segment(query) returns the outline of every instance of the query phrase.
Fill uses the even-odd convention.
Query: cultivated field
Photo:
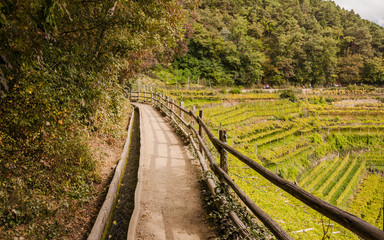
[[[325,200],[359,217],[381,229],[383,225],[384,165],[384,103],[359,92],[347,96],[345,90],[314,91],[312,94],[300,95],[301,100],[294,102],[279,98],[279,93],[263,93],[227,94],[205,90],[203,91],[170,91],[171,95],[177,96],[189,106],[195,105],[204,111],[204,119],[213,130],[223,129],[227,130],[229,144],[277,174]],[[230,157],[229,168],[230,175],[253,200],[284,228],[293,238],[308,239],[320,239],[324,234],[334,239],[358,239],[355,235],[325,218],[264,179],[240,161]],[[317,95],[326,93],[325,98]],[[381,93],[373,92],[370,96],[376,95]]]

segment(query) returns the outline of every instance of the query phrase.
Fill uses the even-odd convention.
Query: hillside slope
[[[335,83],[342,84],[366,83],[380,85],[384,84],[384,29],[375,23],[362,19],[356,13],[341,8],[331,1],[310,0],[202,0],[200,7],[190,12],[190,21],[186,26],[189,50],[188,54],[174,62],[170,70],[171,76],[159,71],[157,76],[168,80],[174,78],[180,83],[193,82],[203,82],[207,84],[231,84],[249,86],[256,84],[282,85],[287,84],[302,86],[331,85]]]

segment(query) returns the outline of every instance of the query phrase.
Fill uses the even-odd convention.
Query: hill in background
[[[195,82],[202,82],[213,85],[236,85],[251,86],[257,84],[269,84],[275,86],[288,85],[303,86],[329,86],[336,83],[344,85],[362,83],[380,85],[384,84],[384,28],[372,22],[362,19],[356,13],[341,8],[332,1],[310,0],[219,0],[204,0],[199,7],[190,12],[190,19],[186,26],[186,34],[189,39],[187,45],[189,50],[186,55],[177,59],[168,71],[158,71],[158,77],[167,80],[177,79],[178,83]]]

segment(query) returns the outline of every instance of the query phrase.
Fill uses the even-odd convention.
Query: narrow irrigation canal
[[[127,161],[124,172],[122,178],[118,195],[116,205],[113,212],[113,216],[110,221],[109,227],[105,236],[104,239],[123,240],[127,240],[127,233],[129,225],[130,220],[134,209],[134,205],[135,191],[137,183],[138,175],[138,171],[140,155],[140,116],[139,111],[136,107],[133,122],[133,129],[131,137],[131,142],[129,148],[129,152]]]

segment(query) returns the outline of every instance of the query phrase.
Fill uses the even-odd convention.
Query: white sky
[[[343,8],[350,10],[353,9],[355,13],[358,13],[361,17],[362,18],[367,19],[376,23],[382,26],[384,26],[384,0],[333,0],[336,4]]]

